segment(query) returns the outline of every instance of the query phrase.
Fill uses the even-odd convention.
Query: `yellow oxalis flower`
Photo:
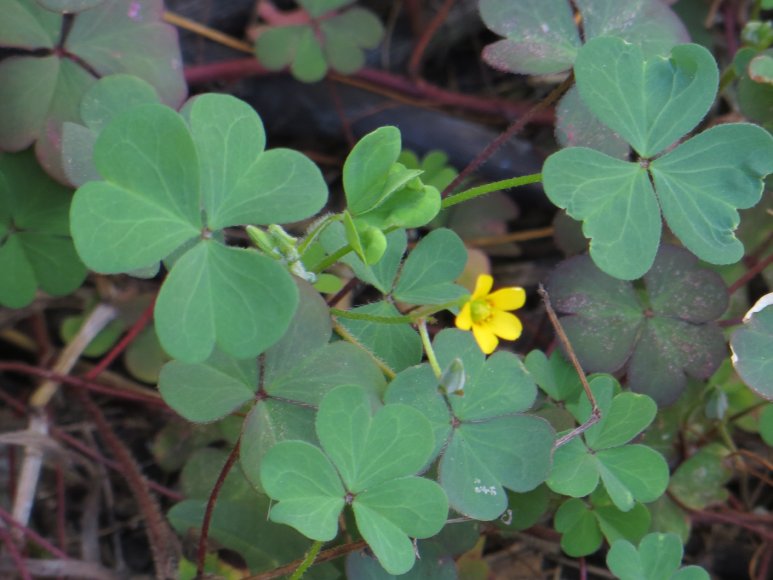
[[[522,325],[519,319],[508,311],[516,310],[524,305],[526,296],[524,289],[519,287],[503,288],[492,293],[493,279],[490,275],[479,275],[474,292],[462,308],[455,320],[456,327],[462,330],[472,330],[474,338],[484,353],[489,354],[493,352],[497,346],[500,338],[508,340],[515,340],[522,334]]]

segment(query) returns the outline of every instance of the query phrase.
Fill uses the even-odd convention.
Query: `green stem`
[[[735,80],[737,76],[734,66],[731,63],[722,73],[720,79],[719,85],[718,94],[722,94],[725,89]]]
[[[350,253],[353,249],[351,245],[347,244],[335,252],[329,255],[308,271],[310,271],[316,274],[322,273],[337,262],[343,257]]]
[[[425,319],[420,319],[418,322],[418,327],[422,343],[429,363],[437,379],[440,379],[442,375],[442,371],[440,367],[437,359],[429,336]]]
[[[290,578],[290,580],[300,580],[313,563],[321,549],[323,543],[320,541],[314,541],[306,556],[303,561],[293,573]]]
[[[367,354],[380,369],[385,376],[390,380],[394,379],[396,375],[395,371],[384,361],[370,350],[370,349],[356,339],[347,329],[337,322],[334,322],[333,327],[336,333],[344,340],[352,344]]]
[[[427,306],[417,309],[410,314],[394,316],[382,316],[344,310],[333,308],[330,309],[330,313],[334,316],[341,318],[346,318],[356,320],[360,320],[383,324],[401,324],[408,323],[412,324],[429,317],[441,311],[460,305],[460,299],[437,305]]]
[[[450,196],[444,199],[441,204],[441,208],[444,209],[469,200],[492,192],[504,190],[533,183],[537,183],[542,181],[542,173],[537,173],[508,179],[490,183],[475,187]]]
[[[326,227],[332,223],[341,220],[341,214],[331,214],[326,216],[316,224],[312,228],[306,235],[303,240],[299,244],[297,249],[302,258],[309,246],[313,243]]]
[[[331,308],[330,313],[335,316],[341,318],[345,318],[355,320],[360,320],[384,324],[396,324],[413,323],[414,319],[411,315],[390,316],[381,316],[343,310],[335,308]]]

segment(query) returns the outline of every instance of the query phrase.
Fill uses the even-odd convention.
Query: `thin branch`
[[[197,579],[203,577],[205,565],[209,530],[217,499],[228,475],[239,456],[240,444],[241,439],[238,439],[221,470],[210,494],[207,502],[199,539],[197,549]]]
[[[320,552],[315,561],[315,564],[323,563],[340,557],[359,550],[367,546],[364,540],[359,541],[328,549]],[[270,571],[259,573],[245,578],[242,580],[272,580],[290,574],[300,566],[304,562],[305,557]]]
[[[450,11],[454,4],[455,0],[445,0],[445,1],[428,25],[427,25],[417,43],[411,55],[408,66],[408,71],[409,75],[413,80],[418,81],[421,74],[422,59],[427,48],[437,32],[447,18]]]
[[[551,304],[549,295],[545,288],[540,284],[538,291],[543,299],[548,317],[557,335],[578,375],[586,395],[591,405],[591,413],[588,419],[582,424],[568,433],[556,440],[553,448],[558,448],[566,444],[573,439],[579,436],[601,419],[601,413],[596,400],[590,388],[586,375],[566,334]]]

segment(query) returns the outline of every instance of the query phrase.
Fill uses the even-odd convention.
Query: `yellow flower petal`
[[[494,333],[490,329],[488,326],[476,325],[472,327],[473,336],[484,354],[491,354],[496,348],[498,344],[498,340]]]
[[[491,332],[504,339],[509,340],[514,340],[521,336],[522,330],[522,325],[519,319],[514,315],[507,312],[499,311],[494,311],[491,317],[486,321],[485,325]]]
[[[469,331],[472,327],[471,311],[470,302],[466,302],[459,313],[455,319],[455,324],[458,329]]]
[[[493,285],[493,277],[485,274],[480,274],[477,279],[475,289],[471,298],[471,300],[475,300],[485,298],[489,293]]]
[[[498,290],[492,293],[488,296],[488,300],[494,308],[501,310],[508,311],[519,309],[525,304],[526,296],[525,289],[518,287],[512,287]]]

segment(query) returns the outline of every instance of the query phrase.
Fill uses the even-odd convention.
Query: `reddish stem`
[[[140,402],[166,408],[166,405],[162,399],[127,390],[118,389],[96,382],[66,375],[62,375],[46,369],[43,369],[22,363],[8,362],[0,362],[0,371],[16,372],[35,376],[46,379],[53,380],[57,382],[78,388],[105,394],[118,398]]]
[[[325,78],[325,83],[329,90],[334,107],[341,123],[342,129],[349,148],[353,148],[355,144],[355,138],[352,132],[351,126],[346,116],[342,101],[336,86],[329,78]]]
[[[16,571],[23,580],[33,580],[27,568],[22,555],[11,536],[5,528],[0,527],[0,536],[8,551],[11,559],[15,564],[17,569]]]
[[[416,81],[420,81],[422,59],[429,44],[439,29],[446,20],[455,0],[446,0],[428,25],[419,39],[413,51],[409,62],[408,69],[409,77]]]
[[[305,24],[309,22],[310,18],[307,12],[303,8],[285,12],[278,9],[274,5],[270,0],[260,0],[257,7],[257,12],[258,16],[271,26],[285,26]]]
[[[225,481],[231,469],[238,458],[240,446],[240,438],[229,455],[219,474],[217,479],[208,499],[202,525],[197,551],[197,574],[196,578],[203,578],[206,555],[206,551],[209,528],[218,496]]]
[[[549,107],[563,95],[570,87],[574,80],[571,74],[544,99],[535,105],[513,123],[493,141],[474,159],[470,162],[442,192],[442,197],[446,197],[454,191],[470,174],[476,170],[492,156],[501,146],[518,133],[541,112]]]
[[[728,293],[731,295],[743,287],[773,262],[773,253],[771,255],[759,261],[745,272],[741,277],[728,287]]]
[[[153,317],[153,313],[155,302],[155,297],[137,320],[116,345],[87,373],[83,376],[87,380],[93,380],[105,370],[135,339],[138,335],[147,325]]]
[[[403,100],[412,99],[421,105],[429,104],[459,108],[471,112],[497,116],[509,119],[520,117],[532,109],[530,104],[503,99],[486,98],[450,91],[426,82],[416,83],[405,77],[384,71],[366,68],[349,77],[330,72],[327,76],[335,81]],[[266,69],[254,58],[246,58],[194,66],[185,68],[185,77],[188,84],[193,85],[214,81],[234,81],[253,76],[277,74]],[[545,107],[532,113],[527,122],[542,125],[552,125],[554,121],[554,114],[551,108]]]
[[[16,521],[10,513],[0,507],[0,518],[7,524],[18,529],[30,540],[35,543],[55,557],[62,559],[69,560],[70,558],[67,554],[52,544],[47,540],[29,528]]]

